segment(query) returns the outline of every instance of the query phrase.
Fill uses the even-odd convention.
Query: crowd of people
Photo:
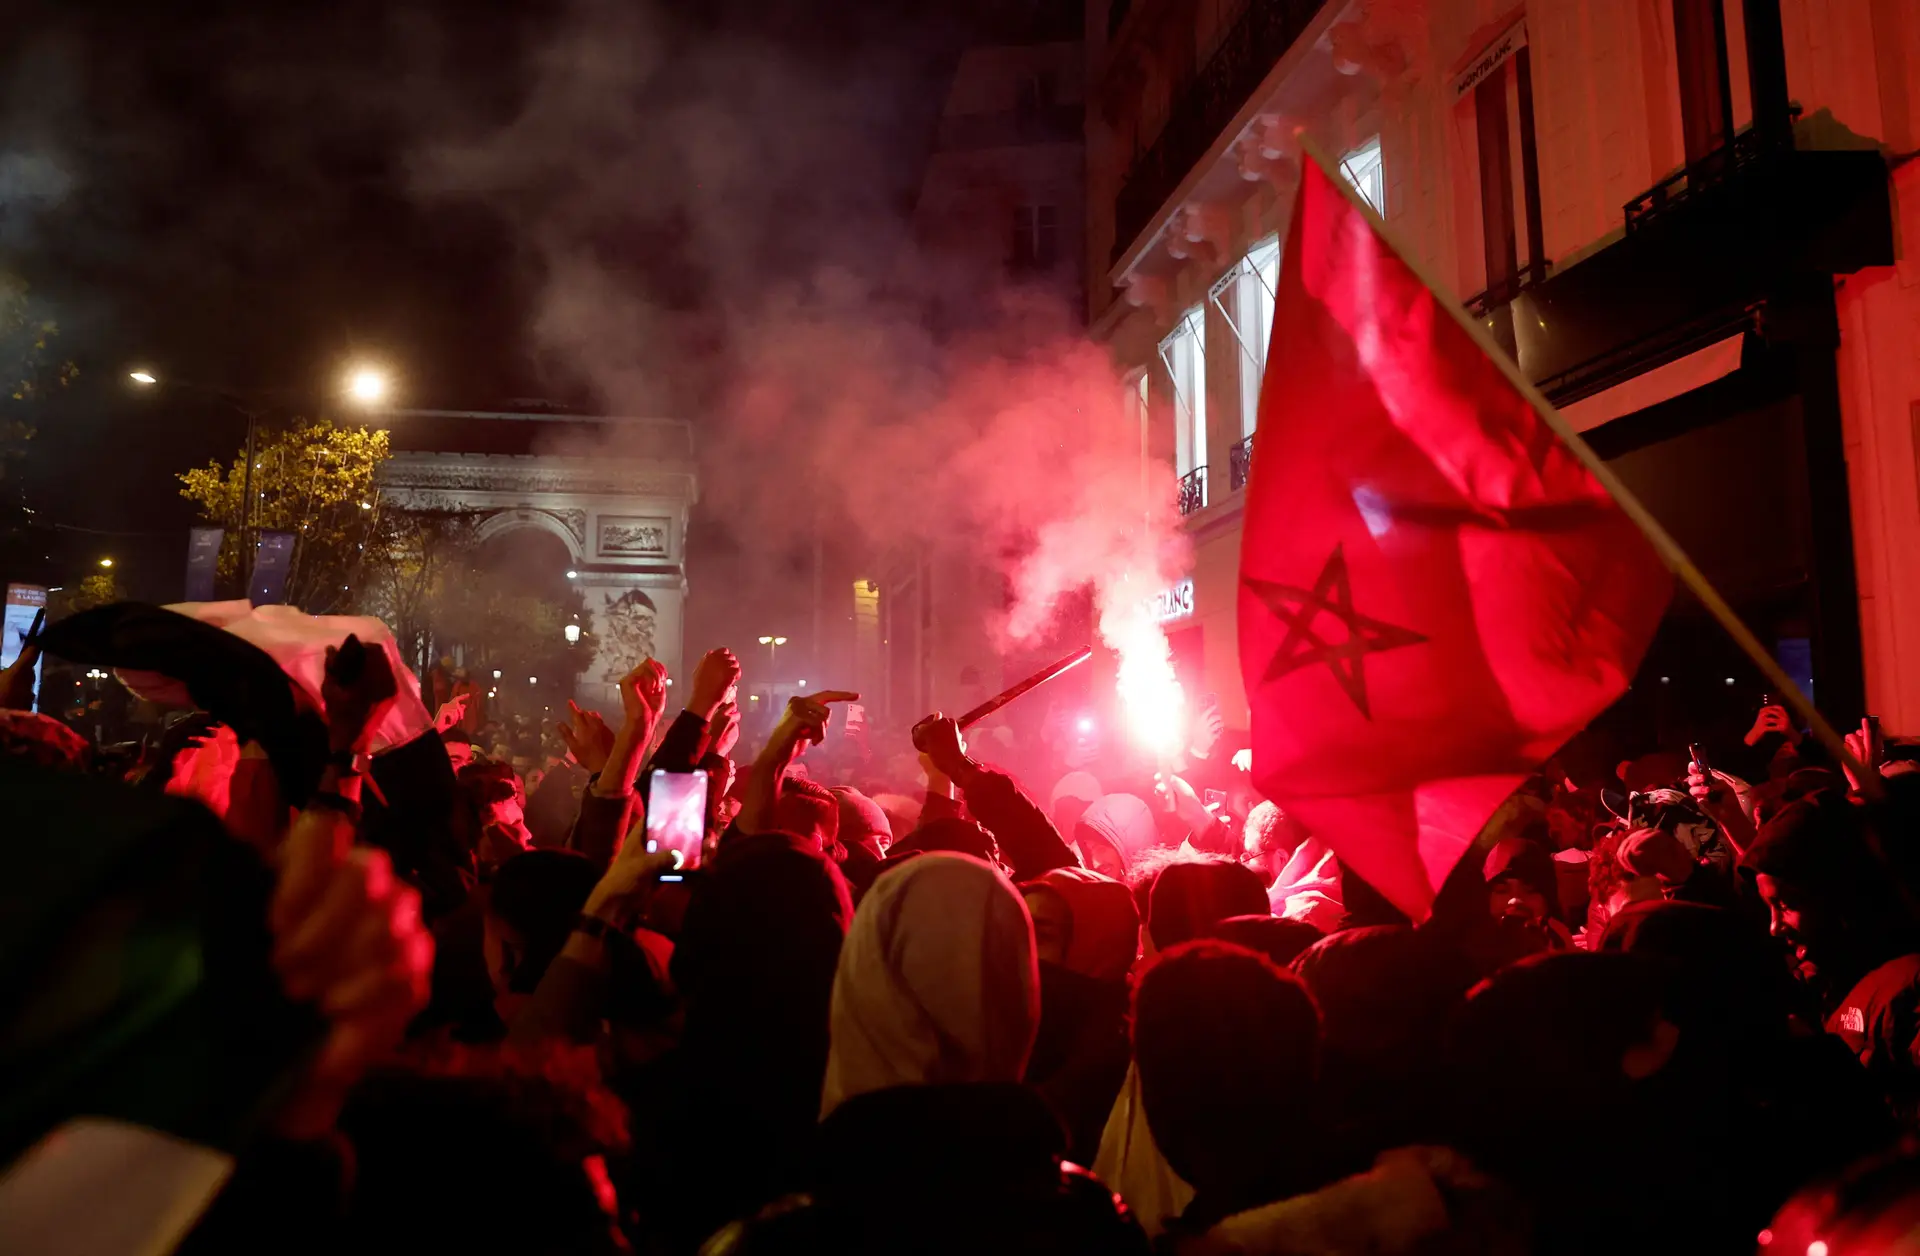
[[[1792,1252],[1792,1256],[1904,1251],[1920,1218],[1920,1161],[1905,1144],[1920,1116],[1920,834],[1911,751],[1863,723],[1844,768],[1770,703],[1740,745],[1634,758],[1604,780],[1575,780],[1550,764],[1502,806],[1418,923],[1402,916],[1276,803],[1262,798],[1215,705],[1202,706],[1176,758],[1144,764],[1034,748],[932,713],[894,747],[878,727],[830,734],[852,693],[796,695],[751,755],[739,744],[741,665],[727,649],[707,653],[675,689],[652,659],[627,674],[610,717],[576,707],[530,755],[482,739],[459,694],[404,742],[375,733],[416,687],[392,653],[350,639],[329,651],[318,691],[186,676],[197,710],[130,773],[51,718],[0,711],[0,772],[92,794],[176,795],[268,868],[271,967],[289,1001],[316,1009],[325,1026],[179,1250],[749,1254],[798,1252],[1373,1253]],[[649,800],[662,775],[706,775],[705,826],[692,853],[649,836]],[[54,630],[46,643],[115,666],[130,637]]]

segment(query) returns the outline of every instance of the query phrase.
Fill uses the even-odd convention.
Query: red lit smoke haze
[[[1122,685],[1164,718],[1175,701],[1165,641],[1144,606],[1184,563],[1169,467],[1140,468],[1139,419],[1104,350],[1088,342],[1061,296],[982,275],[979,256],[952,258],[918,247],[899,204],[898,169],[928,142],[931,121],[901,104],[928,96],[924,74],[896,44],[877,57],[849,48],[838,63],[755,39],[692,34],[652,13],[602,0],[578,0],[549,40],[525,58],[525,96],[507,120],[452,115],[430,128],[413,161],[415,191],[429,200],[479,201],[514,227],[538,302],[530,333],[551,372],[592,386],[613,413],[682,415],[696,419],[704,516],[718,516],[747,551],[762,550],[757,579],[783,579],[777,558],[819,528],[874,555],[920,551],[930,558],[987,562],[1007,575],[1014,603],[989,629],[1006,646],[1042,636],[1063,600],[1092,585],[1102,636],[1124,651]]]

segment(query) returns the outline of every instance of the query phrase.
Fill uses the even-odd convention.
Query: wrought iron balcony
[[[1626,232],[1632,235],[1666,214],[1720,186],[1737,181],[1748,171],[1784,150],[1755,128],[1750,127],[1735,135],[1731,142],[1675,172],[1625,205],[1624,210]],[[1801,109],[1794,105],[1789,112],[1791,119],[1798,119]]]
[[[1180,478],[1178,485],[1178,511],[1183,517],[1196,513],[1207,505],[1207,467],[1199,466]]]
[[[1325,0],[1247,0],[1244,10],[1220,42],[1218,49],[1176,100],[1159,135],[1134,164],[1115,199],[1115,258],[1124,252],[1320,10]]]
[[[1245,487],[1248,481],[1253,453],[1253,443],[1254,437],[1250,434],[1230,448],[1229,461],[1229,482],[1231,491],[1237,491]]]

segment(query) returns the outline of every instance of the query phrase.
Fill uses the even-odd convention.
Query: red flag
[[[1241,660],[1251,711],[1256,784],[1331,846],[1342,861],[1416,919],[1493,811],[1540,763],[1624,691],[1664,612],[1671,585],[1666,567],[1643,534],[1436,294],[1375,230],[1369,217],[1314,160],[1306,161],[1282,264],[1259,416],[1256,467],[1247,493],[1238,616]]]

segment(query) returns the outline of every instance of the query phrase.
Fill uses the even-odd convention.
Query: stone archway
[[[617,678],[647,654],[658,659],[676,676],[681,675],[687,580],[683,550],[688,514],[697,494],[690,425],[682,421],[478,412],[396,411],[387,416],[393,455],[379,475],[383,501],[396,510],[457,511],[479,517],[476,539],[483,543],[524,527],[548,532],[564,542],[599,645],[594,662],[575,687],[577,702],[604,711],[618,709]]]

